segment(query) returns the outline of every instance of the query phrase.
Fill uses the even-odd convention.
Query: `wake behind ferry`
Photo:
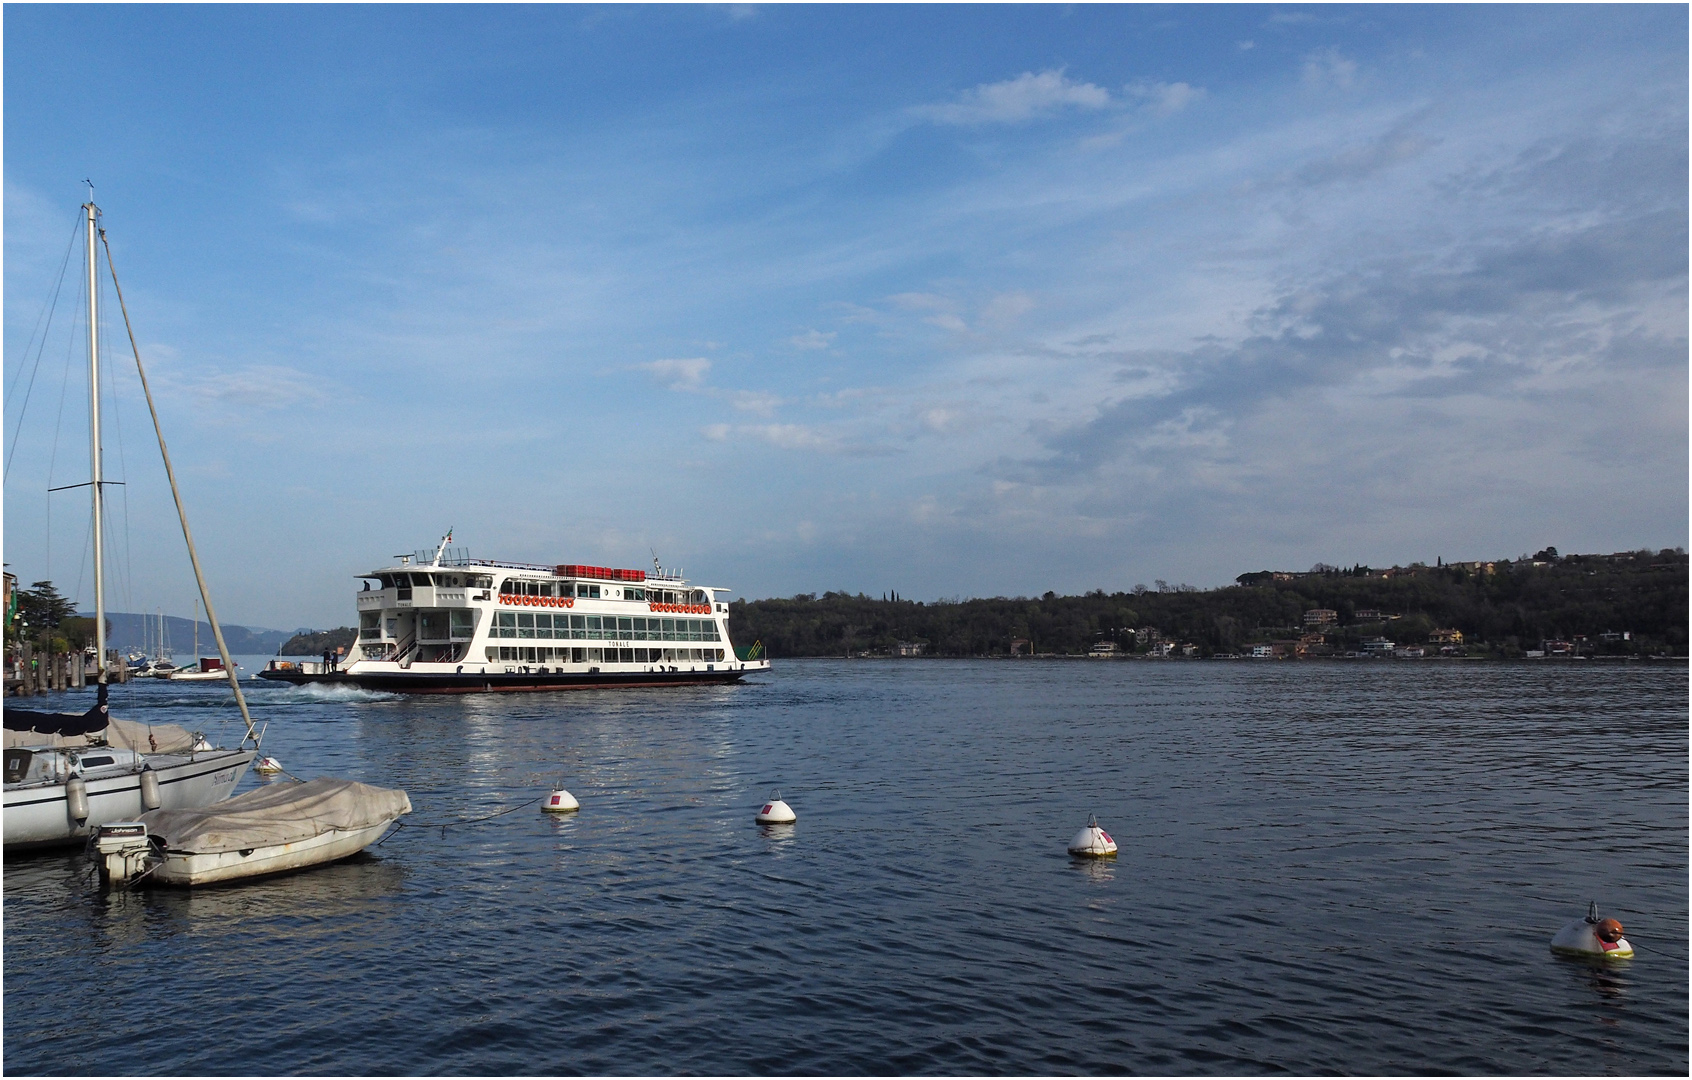
[[[260,677],[297,684],[333,684],[410,693],[463,693],[736,682],[771,665],[760,644],[737,652],[728,634],[729,609],[721,588],[691,586],[679,573],[666,573],[654,558],[653,572],[572,564],[546,565],[473,559],[463,552],[449,553],[450,532],[432,556],[425,550],[366,574],[358,596],[359,634],[344,664],[272,660]]]

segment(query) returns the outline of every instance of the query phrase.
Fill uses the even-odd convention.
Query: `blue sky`
[[[34,7],[5,10],[5,287],[6,559],[26,582],[48,574],[87,598],[85,497],[43,489],[83,478],[87,427],[68,285],[38,367],[29,344],[92,177],[221,613],[229,621],[284,628],[349,622],[351,575],[454,529],[475,556],[646,566],[651,556],[748,597],[840,589],[928,598],[1127,588],[1159,579],[1211,586],[1258,568],[1681,545],[1687,543],[1687,13],[1685,7]],[[116,606],[188,614],[193,591],[131,367],[109,407],[108,472],[119,473]]]

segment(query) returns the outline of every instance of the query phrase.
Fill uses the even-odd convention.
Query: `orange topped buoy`
[[[1589,912],[1584,919],[1567,924],[1552,938],[1551,947],[1553,952],[1565,956],[1614,960],[1633,958],[1634,952],[1630,942],[1625,938],[1622,924],[1614,918],[1599,919],[1595,901],[1589,903]]]

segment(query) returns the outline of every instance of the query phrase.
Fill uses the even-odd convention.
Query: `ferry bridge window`
[[[393,577],[389,575],[378,575],[378,580],[380,588],[385,589],[394,587],[395,581]]]

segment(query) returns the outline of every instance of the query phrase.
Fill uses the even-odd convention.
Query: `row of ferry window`
[[[381,589],[420,587],[464,587],[474,589],[492,589],[493,580],[490,575],[462,574],[395,573],[376,576]],[[364,589],[369,592],[370,586],[368,579],[364,584]]]
[[[488,646],[484,652],[488,661],[510,661],[530,663],[643,663],[722,662],[725,657],[725,650],[704,648],[658,649],[654,648],[624,649]]]
[[[497,612],[489,636],[499,638],[547,638],[656,640],[671,641],[721,641],[717,623],[708,619],[688,619],[549,614],[522,612]]]

